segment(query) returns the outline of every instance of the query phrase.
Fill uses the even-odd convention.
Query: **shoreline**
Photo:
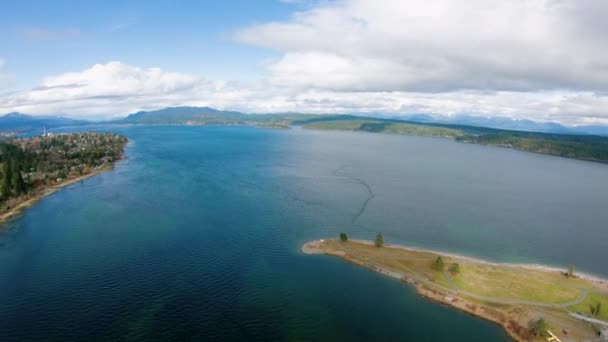
[[[465,261],[487,265],[501,267],[521,268],[531,270],[563,273],[568,267],[560,268],[556,266],[551,266],[533,263],[528,264],[524,263],[513,263],[484,260],[476,257],[467,256],[451,252],[440,251],[442,250],[421,248],[395,244],[385,243],[384,246],[390,248],[400,249],[406,251],[420,252],[427,253],[431,253]],[[608,291],[608,278],[602,278],[602,276],[592,274],[579,271],[576,271],[576,277],[590,281],[607,289]],[[350,241],[369,245],[373,245],[373,242],[365,240],[353,239],[348,240]]]
[[[21,202],[6,212],[0,214],[0,225],[2,225],[14,218],[22,214],[24,210],[31,207],[42,199],[53,194],[59,190],[70,185],[83,181],[87,179],[112,170],[114,169],[114,165],[110,165],[93,171],[87,174],[79,176],[75,178],[68,179],[58,184],[52,185],[44,188],[35,193],[30,197]],[[4,227],[0,226],[0,231],[4,229]]]
[[[305,254],[314,254],[336,256],[348,262],[403,282],[413,286],[417,294],[434,302],[460,311],[475,317],[489,321],[502,327],[507,334],[515,341],[525,341],[536,340],[530,333],[527,324],[518,319],[514,319],[508,313],[510,309],[506,311],[494,306],[491,302],[480,301],[474,297],[469,297],[466,292],[462,292],[458,289],[448,288],[429,279],[425,279],[415,272],[414,273],[397,271],[389,266],[375,262],[370,259],[353,254],[347,249],[326,248],[326,244],[341,243],[334,239],[321,239],[307,242],[301,246],[301,251]],[[492,262],[476,258],[433,250],[385,243],[383,248],[397,249],[415,253],[428,253],[466,262],[472,264],[479,264],[498,267],[547,272],[558,272],[563,275],[564,270],[559,268],[535,264],[517,264]],[[608,293],[608,280],[597,276],[577,273],[576,277],[590,282],[592,286],[598,288],[604,293]],[[505,306],[515,309],[519,308],[532,311],[536,311],[534,304],[525,304],[519,303]],[[372,241],[349,239],[349,242],[371,246],[375,245]],[[538,310],[564,310],[550,307],[543,308],[537,307]],[[541,311],[537,311],[532,317],[538,316]],[[506,305],[496,302],[494,305]],[[567,337],[564,341],[570,341]]]

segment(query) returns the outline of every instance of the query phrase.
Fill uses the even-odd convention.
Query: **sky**
[[[19,112],[36,115],[57,115],[89,119],[111,119],[142,110],[184,105],[203,106],[254,113],[359,113],[391,115],[431,114],[441,116],[468,115],[556,122],[566,125],[608,125],[608,19],[608,0],[346,0],[102,1],[20,1],[2,2],[0,14],[0,113]]]

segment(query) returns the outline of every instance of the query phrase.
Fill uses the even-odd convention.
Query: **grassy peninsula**
[[[0,223],[17,214],[24,208],[29,206],[39,199],[52,193],[62,187],[111,169],[116,161],[122,158],[127,138],[121,135],[106,133],[74,133],[66,134],[49,135],[18,139],[9,139],[0,142]]]
[[[608,281],[588,276],[576,274],[573,268],[569,270],[559,270],[546,267],[492,263],[481,260],[439,252],[386,244],[381,239],[374,242],[347,239],[346,235],[341,235],[339,240],[319,240],[306,243],[301,249],[308,254],[325,254],[339,257],[347,261],[411,284],[416,288],[419,294],[430,299],[497,323],[504,327],[511,337],[519,341],[545,341],[550,332],[563,341],[591,340],[597,338],[597,333],[608,332]]]

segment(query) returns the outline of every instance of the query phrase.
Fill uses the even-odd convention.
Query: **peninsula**
[[[53,193],[61,188],[108,170],[112,169],[116,161],[122,158],[127,138],[121,135],[106,133],[91,133],[50,134],[29,138],[0,140],[0,224],[14,216],[40,199]]]
[[[333,239],[312,241],[302,245],[302,251],[307,254],[325,254],[339,257],[347,261],[410,284],[415,287],[420,295],[440,303],[499,324],[517,341],[545,341],[555,336],[555,341],[567,341],[592,340],[603,337],[608,331],[608,281],[587,275],[577,274],[573,266],[563,270],[540,266],[528,265],[499,264],[453,254],[394,245],[384,244],[383,239],[373,242],[350,239],[343,233],[338,241]]]

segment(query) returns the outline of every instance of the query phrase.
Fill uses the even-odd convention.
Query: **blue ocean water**
[[[298,248],[306,241],[346,232],[353,238],[371,239],[379,230],[389,242],[450,251],[499,261],[540,263],[561,266],[573,263],[581,270],[608,277],[608,232],[606,226],[608,219],[608,166],[503,149],[456,143],[440,139],[357,133],[254,129],[250,127],[108,126],[95,129],[121,132],[130,138],[126,158],[114,170],[66,188],[46,198],[3,227],[0,236],[0,341],[219,340],[315,340],[508,341],[504,332],[495,325],[420,298],[411,287],[331,257],[303,255]]]

